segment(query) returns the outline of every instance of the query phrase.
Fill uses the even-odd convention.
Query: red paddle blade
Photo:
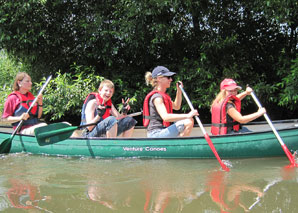
[[[296,164],[295,159],[291,152],[289,151],[285,144],[283,144],[282,147],[288,158],[290,160],[291,166],[296,167],[298,167],[297,162]]]
[[[228,171],[230,170],[221,160],[211,140],[208,134],[206,133],[204,136],[215,156],[219,162],[223,170]]]

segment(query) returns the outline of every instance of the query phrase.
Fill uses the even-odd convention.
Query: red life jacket
[[[97,105],[102,105],[103,101],[102,97],[98,94],[100,93],[91,92],[86,98],[83,105],[81,115],[81,125],[87,124],[86,123],[86,117],[85,110],[88,102],[93,99],[96,98],[96,101]],[[111,112],[112,104],[112,102],[110,98],[105,104],[104,102],[104,106],[106,106],[106,111],[104,115],[101,117],[104,119],[110,116]],[[94,113],[95,115],[97,114],[96,109]]]
[[[211,133],[214,135],[222,135],[227,134],[227,130],[229,126],[232,126],[234,131],[239,131],[240,127],[240,124],[234,120],[233,121],[232,123],[227,123],[227,117],[226,106],[229,101],[232,101],[235,105],[237,111],[240,112],[241,110],[241,100],[235,96],[228,96],[225,100],[219,103],[213,105],[212,108],[211,112],[212,114],[212,118]]]
[[[221,211],[221,213],[228,213],[235,209],[239,206],[240,198],[240,194],[236,195],[233,201],[227,203],[224,199],[229,191],[227,191],[227,187],[225,182],[224,173],[221,171],[217,171],[212,173],[210,174],[212,175],[208,176],[207,189],[205,190],[210,190],[210,195],[213,201],[220,205]]]
[[[16,108],[13,115],[16,116],[21,116],[22,114],[27,112],[35,98],[33,94],[31,92],[27,92],[27,94],[26,95],[21,93],[17,91],[15,91],[10,94],[8,96],[15,95],[19,98],[20,102],[20,104],[18,108]],[[36,105],[32,107],[29,113],[30,116],[31,117],[23,122],[23,127],[29,125],[33,125],[37,123],[38,123],[38,108],[39,108],[37,104],[34,104]],[[13,126],[17,126],[19,122],[14,122],[16,123],[12,123]]]
[[[172,113],[173,111],[172,106],[172,102],[170,96],[166,93],[155,90],[153,90],[146,96],[143,104],[143,124],[146,128],[149,124],[151,118],[152,120],[152,116],[150,116],[149,107],[149,103],[150,99],[153,94],[158,93],[162,95],[164,103],[168,113]],[[172,123],[163,121],[163,125],[166,127],[170,126],[170,124]]]
[[[10,96],[12,95],[16,95],[20,100],[20,105],[26,109],[28,110],[30,108],[31,104],[34,100],[35,99],[34,95],[30,92],[26,92],[28,93],[26,95],[21,93],[17,91],[15,91],[8,95]],[[37,104],[34,106],[33,106],[30,112],[32,115],[36,115],[38,114],[37,105]]]

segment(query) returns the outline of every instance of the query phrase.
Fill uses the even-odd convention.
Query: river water
[[[205,160],[193,159],[110,159],[76,158],[40,156],[21,153],[17,154],[0,155],[1,172],[0,177],[0,211],[7,212],[122,212],[136,213],[143,212],[147,213],[156,212],[208,212],[297,212],[298,206],[298,168],[285,168],[289,163],[287,157],[259,159],[224,160],[230,167],[230,172],[221,171],[218,161],[214,159]]]

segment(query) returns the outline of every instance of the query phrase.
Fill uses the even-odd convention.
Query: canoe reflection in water
[[[30,183],[26,182],[16,179],[10,179],[11,186],[6,193],[9,201],[14,208],[18,208],[30,210],[31,209],[37,209],[41,210],[45,212],[52,212],[38,206],[40,202],[45,201],[51,200],[51,196],[44,196],[42,197],[39,190],[37,186],[35,186]]]

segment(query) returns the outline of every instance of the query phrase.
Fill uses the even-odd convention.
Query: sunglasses
[[[167,80],[173,79],[172,76],[159,76],[162,77],[169,79]]]

